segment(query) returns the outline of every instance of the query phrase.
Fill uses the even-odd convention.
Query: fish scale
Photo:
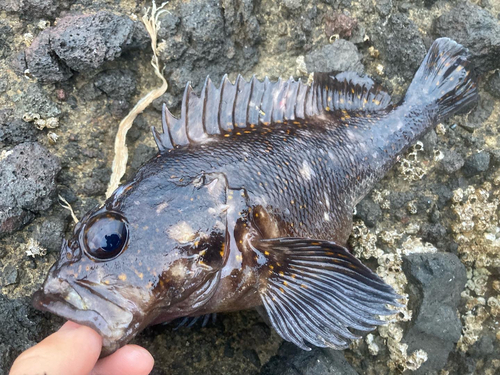
[[[401,102],[393,105],[389,95],[369,78],[352,73],[315,73],[311,85],[291,79],[272,82],[267,78],[261,81],[254,77],[248,83],[239,75],[233,85],[225,75],[218,89],[208,78],[199,96],[187,84],[178,119],[164,106],[162,113],[162,133],[152,128],[159,154],[143,165],[132,179],[118,188],[104,204],[88,212],[75,227],[73,236],[62,244],[60,259],[53,265],[42,288],[35,294],[33,302],[36,307],[92,327],[103,336],[103,356],[110,354],[128,342],[148,325],[172,321],[179,318],[256,308],[283,338],[306,350],[312,345],[344,350],[358,335],[352,331],[368,332],[385,323],[380,317],[398,312],[400,296],[344,247],[352,229],[352,214],[354,207],[415,141],[436,124],[477,101],[477,90],[468,65],[466,49],[450,39],[442,38],[434,42]]]

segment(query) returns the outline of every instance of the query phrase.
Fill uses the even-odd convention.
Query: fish
[[[75,225],[72,238],[63,241],[59,258],[49,271],[45,281],[33,297],[33,306],[95,329],[103,338],[102,356],[109,355],[127,343],[147,326],[172,320],[256,308],[283,339],[307,351],[313,346],[345,350],[353,340],[381,325],[403,305],[396,291],[356,258],[346,247],[352,228],[354,207],[393,166],[401,155],[426,132],[458,111],[470,108],[479,99],[466,48],[446,37],[434,41],[401,102],[394,104],[389,94],[371,79],[352,72],[315,73],[311,84],[294,79],[271,81],[238,77],[233,84],[225,75],[218,89],[208,77],[199,95],[187,84],[183,97],[180,116],[176,117],[164,106],[162,113],[162,131],[151,127],[159,152],[141,167],[133,178],[119,187],[101,206],[91,210]]]

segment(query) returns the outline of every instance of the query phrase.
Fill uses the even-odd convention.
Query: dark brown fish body
[[[63,247],[60,260],[51,270],[43,289],[34,297],[36,306],[96,328],[104,338],[104,354],[108,354],[127,342],[147,325],[177,318],[263,306],[272,325],[283,338],[307,349],[305,341],[321,347],[345,348],[355,336],[347,328],[367,331],[382,323],[376,316],[391,314],[385,305],[398,305],[393,290],[343,248],[351,231],[353,209],[374,184],[392,167],[400,154],[433,125],[476,98],[475,86],[468,76],[464,48],[447,39],[441,39],[434,44],[414,80],[404,101],[398,106],[390,105],[390,97],[370,80],[350,74],[341,74],[334,77],[318,73],[311,87],[292,80],[275,83],[239,80],[233,85],[226,81],[217,90],[208,80],[199,99],[187,87],[180,120],[165,112],[163,135],[153,131],[161,153],[142,167],[133,180],[118,189],[103,207],[89,213],[76,227],[74,237]]]

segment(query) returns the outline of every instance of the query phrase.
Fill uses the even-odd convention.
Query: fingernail
[[[76,323],[71,321],[67,321],[59,330],[59,332],[67,332],[72,331],[80,327],[80,325]]]

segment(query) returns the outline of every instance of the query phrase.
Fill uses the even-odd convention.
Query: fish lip
[[[79,308],[65,299],[58,293],[48,293],[42,288],[34,293],[32,300],[33,307],[39,310],[49,312],[82,325],[90,327],[98,333],[103,339],[101,357],[109,355],[128,342],[132,333],[127,327],[113,327],[103,315],[96,310]],[[67,286],[81,298],[77,290],[68,284]],[[99,298],[105,302],[118,307],[115,303]],[[126,313],[122,306],[120,309]]]
[[[106,324],[105,319],[100,314],[93,310],[85,310],[79,309],[59,296],[51,294],[46,294],[41,290],[39,290],[34,293],[32,301],[33,307],[39,310],[49,312],[80,324],[88,326],[98,332],[102,336],[106,333],[99,327]]]

